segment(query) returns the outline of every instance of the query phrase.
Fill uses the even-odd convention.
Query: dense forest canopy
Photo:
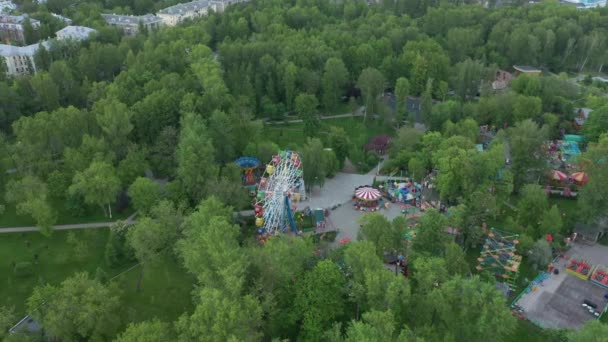
[[[38,73],[19,77],[0,76],[0,179],[3,205],[33,219],[43,234],[50,236],[63,211],[78,217],[92,208],[107,216],[128,197],[140,218],[130,229],[119,222],[110,229],[105,255],[106,263],[141,262],[141,278],[158,260],[176,260],[193,279],[192,294],[193,309],[167,323],[149,316],[145,321],[131,320],[120,309],[119,289],[99,270],[94,278],[81,272],[59,283],[37,286],[27,302],[28,311],[39,319],[48,336],[68,341],[93,340],[205,341],[290,339],[317,341],[465,341],[512,340],[518,324],[488,274],[471,274],[464,251],[478,246],[484,222],[497,217],[514,192],[521,196],[517,216],[507,218],[529,251],[536,240],[564,225],[556,207],[550,208],[542,189],[533,182],[544,172],[539,150],[542,142],[573,130],[574,107],[586,105],[594,110],[582,132],[590,142],[584,157],[589,164],[590,186],[582,190],[579,205],[588,222],[595,222],[608,211],[608,195],[594,191],[608,182],[607,168],[600,166],[608,148],[608,104],[602,84],[583,86],[569,79],[568,73],[600,73],[608,59],[608,10],[581,11],[554,2],[486,8],[457,1],[396,0],[369,5],[365,1],[261,0],[229,7],[224,13],[130,37],[102,24],[100,12],[144,14],[172,5],[175,1],[82,1],[50,0],[43,6],[24,0],[21,9],[43,19],[55,11],[100,31],[83,43],[54,41],[49,49],[41,48],[35,56]],[[385,169],[408,170],[418,178],[432,170],[438,170],[437,191],[454,209],[449,219],[432,209],[420,220],[420,233],[410,252],[411,276],[406,278],[387,271],[382,261],[386,251],[401,252],[404,222],[372,213],[361,222],[361,240],[333,250],[322,249],[309,239],[277,237],[260,247],[234,220],[233,210],[249,209],[250,200],[241,185],[241,170],[231,162],[245,154],[267,161],[282,147],[301,151],[304,162],[304,176],[308,186],[321,185],[349,159],[362,168],[377,165],[377,156],[363,153],[359,137],[348,136],[341,126],[324,130],[319,114],[355,113],[363,105],[363,129],[379,124],[390,127],[394,140]],[[267,121],[282,121],[296,113],[302,120],[303,141],[274,141],[265,129]],[[506,91],[496,92],[490,87],[498,69],[512,70],[512,65],[530,65],[543,69],[543,77],[519,76]],[[595,320],[579,333],[547,332],[546,339],[580,341],[607,328]],[[480,124],[503,129],[483,155],[475,151]],[[464,228],[461,246],[444,237],[447,224]],[[49,18],[37,38],[49,37],[59,23]],[[505,144],[511,146],[512,169],[503,173]],[[1,328],[13,317],[11,310],[0,307]],[[420,101],[419,119],[407,106],[408,98]],[[424,123],[430,131],[421,133],[411,123]],[[394,97],[393,107],[379,98]]]

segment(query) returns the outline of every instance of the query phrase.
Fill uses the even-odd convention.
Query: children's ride
[[[282,232],[289,226],[296,234],[300,234],[294,219],[294,213],[295,209],[291,204],[292,201],[297,201],[305,196],[302,166],[302,162],[298,153],[293,151],[282,151],[277,155],[273,156],[272,160],[266,167],[266,169],[258,185],[256,196],[256,201],[254,208],[256,219],[256,224],[260,236],[268,236]]]

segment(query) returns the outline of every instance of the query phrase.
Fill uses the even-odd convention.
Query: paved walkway
[[[111,222],[102,222],[88,223],[78,224],[60,225],[56,225],[52,228],[55,230],[68,230],[83,229],[102,228],[109,227],[117,221],[113,221]],[[28,232],[39,231],[39,228],[34,226],[26,226],[24,227],[18,227],[0,228],[0,233],[9,233]],[[137,221],[133,220],[137,213],[134,213],[124,221],[128,224],[133,224]]]
[[[364,107],[360,107],[355,113],[349,113],[334,115],[324,116],[320,116],[320,119],[323,120],[351,117],[360,117],[364,115]],[[300,123],[304,121],[300,119],[293,119],[295,120],[279,121],[266,121],[265,124],[272,125],[280,125],[290,123]]]

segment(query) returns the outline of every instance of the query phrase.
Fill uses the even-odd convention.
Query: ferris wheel
[[[271,162],[267,165],[264,173],[259,182],[256,195],[256,201],[254,208],[256,219],[256,224],[259,235],[272,235],[284,230],[289,226],[297,235],[298,233],[293,214],[295,210],[291,205],[291,201],[297,201],[304,198],[305,194],[302,168],[300,156],[297,152],[289,151],[282,151],[277,155],[273,156]]]

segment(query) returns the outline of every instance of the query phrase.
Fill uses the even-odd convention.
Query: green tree
[[[163,256],[169,253],[174,244],[172,230],[162,226],[161,222],[155,221],[148,217],[144,217],[127,231],[127,242],[133,250],[136,258],[142,265],[139,279],[137,285],[137,291],[140,291],[144,273],[144,270]]]
[[[285,63],[283,74],[282,77],[284,89],[285,104],[289,110],[293,109],[294,97],[295,99],[297,88],[297,84],[299,71],[297,66],[292,62]]]
[[[373,114],[376,109],[376,102],[379,95],[384,91],[385,85],[385,79],[381,72],[374,68],[366,68],[361,73],[357,82],[357,87],[361,90],[365,105],[364,120],[366,120],[368,112]]]
[[[95,103],[93,107],[93,111],[98,124],[102,131],[107,141],[110,142],[110,146],[116,151],[119,157],[123,156],[127,145],[128,137],[134,127],[131,121],[132,114],[128,107],[124,104],[115,99],[102,99]]]
[[[467,264],[465,253],[459,245],[452,241],[446,245],[445,253],[446,267],[447,271],[451,276],[458,275],[466,276],[469,271],[468,262]]]
[[[174,334],[170,325],[157,319],[149,321],[145,321],[137,323],[131,323],[127,326],[126,330],[119,335],[114,341],[117,342],[141,342],[145,341],[154,342],[163,342],[175,339]]]
[[[552,233],[560,233],[563,226],[562,216],[561,218],[560,212],[556,205],[553,205],[549,210],[543,213],[541,222],[539,228],[538,235],[541,237],[547,234]]]
[[[372,242],[376,248],[376,252],[379,257],[383,256],[385,252],[394,252],[403,250],[402,237],[402,233],[405,228],[400,221],[396,221],[393,223],[387,220],[385,216],[377,213],[368,213],[359,219],[361,226],[358,236],[358,240],[367,240]]]
[[[522,95],[518,95],[514,104],[513,109],[513,115],[516,122],[522,121],[526,119],[533,119],[538,120],[542,113],[542,102],[541,98],[537,97],[528,96]]]
[[[579,330],[573,330],[569,332],[567,337],[569,342],[601,342],[605,337],[608,332],[608,326],[604,323],[598,320],[590,320]]]
[[[59,107],[59,100],[60,96],[58,87],[50,76],[47,72],[40,72],[33,76],[31,80],[31,87],[33,91],[35,96],[32,100],[40,105],[43,110],[49,111],[53,111]]]
[[[15,323],[17,317],[14,312],[14,309],[11,307],[0,306],[0,338],[4,340],[5,337],[7,337],[9,328]]]
[[[120,161],[117,168],[117,173],[120,179],[122,184],[132,184],[135,180],[137,178],[144,175],[149,166],[147,160],[147,153],[146,149],[137,147],[136,145],[131,145],[127,148],[127,152],[125,158]]]
[[[478,95],[482,83],[485,79],[486,69],[482,62],[467,59],[466,60],[455,65],[454,74],[451,79],[451,84],[458,96],[463,100],[471,99]]]
[[[306,144],[302,148],[301,152],[303,169],[303,178],[308,192],[310,193],[314,185],[323,186],[326,177],[325,160],[323,157],[323,146],[321,141],[317,138],[309,138]]]
[[[523,95],[530,96],[539,96],[541,93],[541,82],[539,77],[532,75],[523,74],[514,79],[511,83],[511,88],[516,92]]]
[[[221,111],[217,110],[214,111],[209,119],[209,127],[208,131],[211,137],[215,152],[215,159],[220,165],[224,165],[234,160],[236,156],[236,153],[234,124],[228,115]]]
[[[34,218],[36,225],[44,235],[49,236],[57,219],[57,214],[48,201],[48,190],[46,184],[42,182],[39,178],[30,175],[26,175],[20,181],[12,180],[7,183],[5,191],[5,200],[10,203],[15,203],[16,209],[18,215],[29,215]]]
[[[336,155],[338,160],[340,169],[344,166],[344,162],[348,156],[351,145],[351,141],[349,137],[344,128],[335,126],[330,126],[330,129],[328,137],[329,145]]]
[[[201,202],[194,213],[187,217],[184,223],[184,237],[177,244],[177,250],[184,262],[184,266],[188,271],[196,276],[202,286],[221,289],[226,293],[236,294],[241,291],[244,280],[244,275],[247,268],[247,259],[239,246],[237,238],[240,233],[240,228],[230,223],[231,215],[225,216],[226,212],[231,213],[216,199],[212,197]]]
[[[304,93],[300,93],[296,98],[295,101],[295,111],[304,122],[304,126],[303,131],[305,136],[310,137],[317,136],[321,124],[319,115],[317,110],[318,104],[317,98],[313,95]]]
[[[385,341],[408,340],[406,339],[397,338],[400,331],[396,326],[395,320],[391,311],[371,311],[363,314],[361,321],[352,321],[346,331],[346,336],[345,341],[353,342],[358,341]]]
[[[433,79],[428,78],[425,89],[422,93],[420,99],[420,108],[423,120],[427,123],[429,123],[429,119],[433,108],[433,99],[432,97]]]
[[[93,205],[97,205],[101,206],[105,214],[105,208],[107,205],[108,210],[107,214],[112,218],[111,204],[116,200],[117,195],[121,188],[120,180],[116,174],[114,167],[110,164],[104,161],[93,161],[87,169],[83,171],[78,171],[74,176],[72,184],[68,190],[71,195],[78,194],[83,195],[85,203]]]
[[[590,113],[588,118],[585,122],[585,124],[583,128],[583,132],[589,141],[597,141],[601,134],[608,131],[608,105],[604,105]]]
[[[511,171],[513,175],[513,182],[516,192],[521,186],[529,181],[535,181],[543,172],[546,163],[542,157],[541,145],[547,138],[547,131],[545,127],[541,128],[532,120],[528,119],[518,123],[507,130],[506,138],[509,146],[512,163]]]
[[[551,247],[549,243],[546,239],[540,237],[534,244],[528,254],[529,261],[532,265],[535,270],[541,270],[545,268],[549,263],[552,259],[552,252]]]
[[[395,87],[396,107],[398,118],[400,118],[399,122],[406,117],[407,111],[407,100],[409,96],[411,91],[409,82],[407,78],[403,77],[399,77],[396,81]]]
[[[541,238],[543,234],[538,228],[541,224],[541,221],[545,213],[549,207],[548,199],[546,193],[539,185],[533,184],[527,184],[522,188],[521,197],[518,203],[518,221],[521,226],[530,226],[535,230],[532,232],[527,232],[536,239]]]
[[[302,338],[309,340],[319,340],[323,334],[331,325],[331,323],[342,316],[344,312],[344,279],[337,265],[330,260],[325,260],[320,262],[309,272],[305,276],[302,282],[297,285],[299,289],[296,295],[295,302],[296,308],[294,312],[295,319],[301,321]]]
[[[608,180],[608,170],[606,163],[608,152],[608,134],[601,135],[598,143],[590,143],[586,152],[582,154],[581,161],[585,166],[585,170],[589,179],[586,185],[582,187],[579,193],[578,205],[581,213],[580,217],[584,218],[587,223],[595,223],[608,213],[608,193],[605,191],[599,191]]]
[[[239,297],[228,295],[220,289],[215,288],[203,287],[197,297],[200,301],[191,316],[182,315],[176,323],[176,328],[178,332],[178,341],[255,341],[260,339],[259,329],[262,322],[262,310],[257,299],[250,295]]]
[[[340,98],[348,81],[348,71],[340,58],[332,57],[327,60],[325,64],[322,79],[323,99],[323,103],[326,109],[331,111],[335,109],[340,100]]]
[[[412,249],[417,254],[429,256],[442,256],[449,239],[445,231],[448,225],[447,217],[446,218],[436,210],[431,209],[419,220],[419,230],[413,243]]]
[[[492,284],[484,282],[476,276],[472,278],[464,278],[457,276],[434,290],[430,298],[430,304],[436,312],[438,320],[437,324],[441,324],[445,328],[440,331],[444,337],[460,341],[473,341],[502,340],[512,333],[516,325],[516,319],[511,313],[505,302],[505,299]]]
[[[118,289],[107,287],[97,281],[90,279],[86,273],[78,273],[63,281],[59,286],[46,285],[35,287],[32,294],[27,301],[28,312],[34,315],[44,328],[47,336],[65,341],[104,340],[113,337],[120,322],[117,314],[119,310],[120,302]]]
[[[180,136],[177,151],[177,159],[178,163],[177,174],[190,198],[195,203],[201,200],[207,192],[206,189],[207,184],[216,181],[218,170],[214,160],[214,148],[211,141],[209,133],[201,117],[193,113],[185,113],[182,119]]]
[[[268,241],[262,248],[255,246],[247,250],[251,261],[251,270],[255,277],[255,284],[254,291],[260,299],[264,313],[264,331],[266,336],[286,336],[292,333],[296,327],[296,323],[291,320],[285,318],[289,316],[294,309],[294,301],[297,291],[296,285],[303,279],[307,268],[313,261],[314,245],[310,239],[293,239],[286,236],[278,236]]]

